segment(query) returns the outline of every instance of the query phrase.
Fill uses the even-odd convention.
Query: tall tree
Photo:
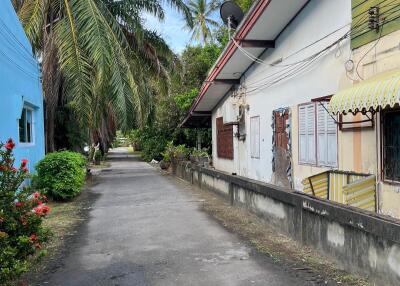
[[[247,12],[250,8],[254,2],[254,0],[234,0],[235,3],[239,5],[244,12]]]
[[[189,0],[187,6],[188,4],[193,21],[193,26],[189,21],[188,27],[191,32],[191,40],[199,41],[203,45],[210,44],[213,40],[213,35],[214,29],[218,27],[219,23],[212,18],[212,13],[218,9],[221,1],[219,0]]]
[[[168,92],[169,73],[174,69],[177,62],[174,54],[159,36],[143,27],[142,13],[147,12],[163,20],[164,14],[162,4],[166,2],[182,12],[188,23],[191,24],[191,13],[182,0],[124,0],[120,1],[108,0],[12,0],[36,54],[42,61],[44,94],[46,109],[46,143],[48,151],[54,151],[54,124],[57,107],[62,101],[72,111],[82,127],[89,129],[91,141],[100,141],[105,145],[111,141],[109,128],[127,128],[135,122],[144,122],[148,113],[152,95],[156,91]]]

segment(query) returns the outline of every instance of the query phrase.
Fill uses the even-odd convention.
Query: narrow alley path
[[[107,285],[131,286],[136,285],[184,286],[193,285],[215,286],[256,285],[271,286],[308,285],[276,265],[270,260],[254,252],[235,235],[229,232],[201,211],[201,201],[185,190],[183,184],[168,176],[163,175],[148,164],[143,162],[136,155],[127,155],[122,148],[109,155],[111,167],[101,171],[91,191],[97,195],[89,214],[89,220],[82,226],[72,244],[68,246],[68,254],[62,259],[60,267],[44,277],[40,285],[84,286]]]

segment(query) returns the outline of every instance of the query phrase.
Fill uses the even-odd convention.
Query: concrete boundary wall
[[[229,174],[211,169],[199,167],[188,162],[182,162],[173,168],[173,174],[203,189],[215,192],[230,200],[233,205],[244,207],[260,216],[276,229],[305,245],[311,247],[333,259],[347,271],[366,276],[377,285],[400,285],[400,221],[325,200],[315,198],[299,192],[291,192],[277,186]]]

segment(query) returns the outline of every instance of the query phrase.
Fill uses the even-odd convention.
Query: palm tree
[[[89,128],[91,142],[101,140],[101,144],[108,145],[115,130],[108,129],[127,128],[135,122],[145,122],[151,99],[155,91],[168,92],[169,73],[173,71],[177,63],[176,56],[159,36],[143,28],[142,12],[150,13],[160,19],[164,18],[163,2],[167,2],[183,13],[187,21],[191,24],[191,13],[182,0],[13,0],[13,2],[36,54],[41,60],[43,75],[43,87],[46,109],[46,145],[48,151],[54,151],[54,122],[57,106],[62,102],[72,109],[82,128]],[[157,88],[153,88],[154,82],[158,83]]]
[[[213,29],[219,27],[219,23],[211,18],[213,12],[217,10],[220,4],[220,0],[189,0],[187,4],[191,13],[193,21],[193,26],[189,21],[187,27],[191,32],[191,41],[195,40],[200,42],[203,45],[209,44],[213,42]]]

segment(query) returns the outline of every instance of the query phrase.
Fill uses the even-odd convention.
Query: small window
[[[254,158],[259,159],[260,157],[260,116],[250,117],[250,132],[251,136],[250,140],[251,148],[251,157]]]
[[[382,154],[382,167],[384,179],[397,182],[400,182],[400,132],[396,131],[400,129],[400,111],[388,111],[383,113],[382,128],[383,135]]]
[[[22,143],[33,143],[33,110],[26,107],[24,107],[22,111],[21,117],[19,120],[19,142]]]
[[[320,166],[337,167],[337,127],[335,121],[327,111],[328,103],[308,103],[310,104],[300,105],[299,109],[299,162],[305,164],[310,164]]]

